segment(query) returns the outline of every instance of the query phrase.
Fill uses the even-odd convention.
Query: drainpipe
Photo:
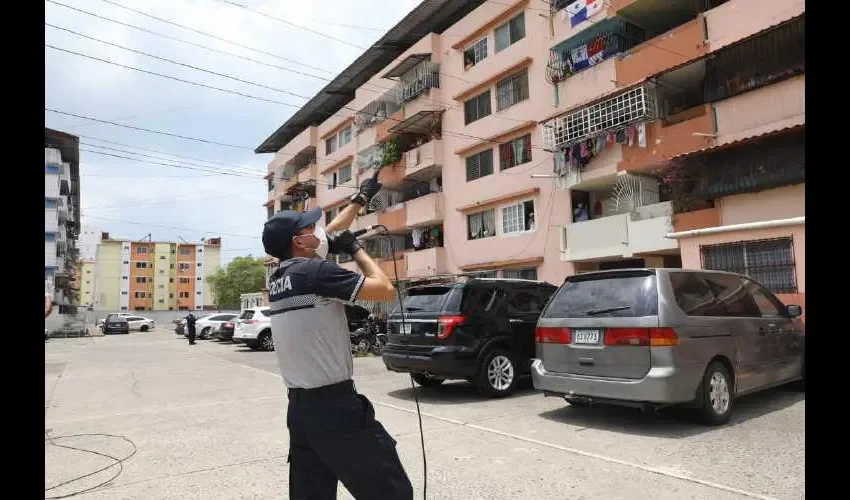
[[[805,224],[805,216],[791,218],[738,224],[698,229],[678,232],[668,233],[665,237],[669,239],[674,239],[685,238],[703,235],[743,230],[771,228]]]

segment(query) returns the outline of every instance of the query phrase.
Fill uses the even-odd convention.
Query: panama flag
[[[572,28],[595,15],[601,11],[604,5],[603,0],[577,0],[565,8]]]

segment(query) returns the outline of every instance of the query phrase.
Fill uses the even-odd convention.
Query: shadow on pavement
[[[419,402],[441,405],[459,404],[492,401],[500,398],[492,398],[482,394],[476,386],[466,381],[448,381],[440,386],[432,388],[417,386]],[[533,388],[531,379],[528,377],[518,380],[516,391],[511,395],[501,399],[508,399],[529,395],[536,392]],[[409,387],[388,392],[387,396],[406,401],[414,401],[413,388]]]
[[[683,407],[671,407],[655,412],[644,412],[634,408],[611,406],[597,406],[582,408],[569,406],[565,401],[563,408],[543,412],[539,416],[552,421],[594,429],[654,437],[660,437],[676,439],[693,436],[709,432],[717,428],[703,425],[696,421],[696,410]],[[805,400],[805,394],[796,390],[793,386],[785,386],[742,397],[736,401],[728,426],[736,425],[791,406],[796,403]]]

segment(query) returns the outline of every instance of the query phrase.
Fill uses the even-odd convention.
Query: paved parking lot
[[[739,400],[731,425],[708,429],[691,422],[686,411],[669,410],[652,416],[629,409],[594,408],[578,410],[555,398],[545,398],[528,386],[513,397],[500,400],[484,399],[470,386],[461,382],[419,391],[424,426],[428,471],[428,499],[663,499],[804,498],[805,395],[790,389],[778,389]],[[205,340],[192,347],[171,331],[157,329],[152,333],[77,339],[55,339],[45,342],[45,426],[54,442],[45,441],[45,489],[110,465],[111,459],[53,445],[61,444],[122,458],[137,450],[115,480],[79,497],[95,499],[179,499],[287,498],[287,464],[286,397],[273,354]],[[355,359],[356,387],[372,399],[379,419],[397,440],[399,453],[416,490],[416,498],[422,498],[423,472],[418,428],[409,377],[387,372],[379,358]],[[46,492],[46,498],[91,488],[115,475],[118,465]],[[340,485],[339,498],[351,498]]]

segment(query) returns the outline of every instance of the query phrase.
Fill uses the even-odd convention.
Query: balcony
[[[405,156],[402,156],[401,159],[388,165],[383,166],[379,174],[378,180],[387,188],[394,188],[403,184],[406,173],[406,163]]]
[[[410,278],[424,278],[447,273],[448,268],[445,248],[441,247],[435,247],[422,250],[409,252],[405,254],[406,266],[406,275]]]
[[[295,177],[296,182],[299,183],[305,184],[311,181],[315,181],[317,178],[317,166],[315,163],[310,165],[302,170],[298,171]]]
[[[680,232],[719,226],[721,225],[720,209],[716,208],[709,208],[698,210],[676,214],[673,219],[673,232]]]
[[[626,147],[622,149],[622,160],[616,169],[619,171],[640,172],[649,170],[676,156],[699,150],[710,146],[713,129],[710,106],[702,105],[682,113],[684,120],[674,123],[667,121],[657,120],[646,125],[646,144],[653,147]]]
[[[678,242],[665,237],[673,230],[672,217],[672,207],[669,201],[640,207],[634,211],[566,225],[562,230],[562,242],[561,259],[565,261],[583,261],[616,257],[629,258],[637,254],[657,252],[667,252],[678,249]]]
[[[806,88],[805,75],[799,75],[775,84],[736,96],[716,103],[714,107],[715,111],[718,137],[717,144],[722,145],[796,126],[805,124],[806,98]]]
[[[432,170],[441,168],[443,164],[443,140],[436,139],[421,145],[405,153],[406,169],[406,176],[412,178],[427,177],[431,177]]]
[[[395,134],[389,131],[397,124],[403,122],[405,114],[403,109],[399,109],[399,110],[391,114],[384,120],[380,122],[375,126],[376,134],[376,142],[383,142],[390,138]]]
[[[425,60],[420,62],[411,68],[405,70],[403,74],[393,73],[387,73],[386,77],[398,76],[401,80],[393,89],[395,94],[396,102],[400,105],[404,105],[414,100],[419,96],[427,92],[431,89],[439,89],[440,85],[440,65],[429,60]],[[405,113],[409,115],[414,113]]]
[[[58,217],[58,213],[56,209],[45,209],[45,232],[57,232],[59,227]]]
[[[366,227],[377,225],[379,223],[378,216],[378,212],[373,212],[368,214],[359,216],[355,219],[355,223],[356,229],[362,229]]]
[[[629,85],[642,79],[679,65],[686,61],[698,58],[707,53],[707,48],[704,42],[704,18],[697,18],[670,30],[632,49],[621,58],[616,61],[617,84],[620,88]]]
[[[406,227],[411,227],[422,226],[443,221],[444,217],[443,202],[443,193],[439,192],[435,192],[410,200],[405,203],[406,207]]]
[[[743,2],[737,1],[728,2],[705,12],[708,37],[711,50],[715,50],[730,44],[795,17],[805,13],[805,0],[748,0]]]
[[[397,204],[388,208],[378,215],[378,223],[386,226],[387,230],[391,233],[405,232],[406,228],[406,208],[404,204]]]

